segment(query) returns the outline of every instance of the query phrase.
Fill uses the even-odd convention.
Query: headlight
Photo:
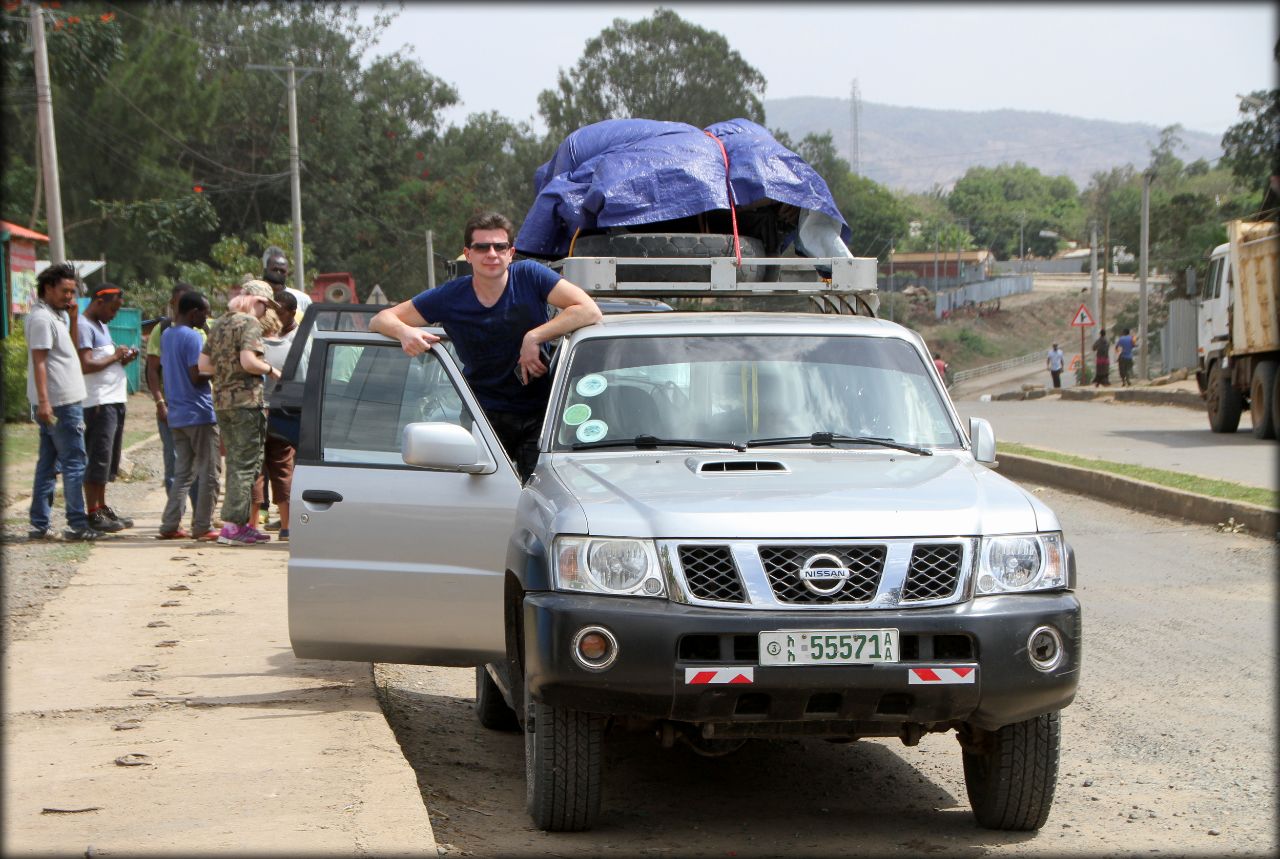
[[[563,537],[556,541],[555,581],[558,589],[608,594],[665,597],[665,587],[653,544],[649,541],[576,537]]]
[[[978,595],[1058,589],[1066,585],[1066,571],[1062,535],[1058,532],[1040,534],[1016,535],[984,538],[982,542],[976,590]]]

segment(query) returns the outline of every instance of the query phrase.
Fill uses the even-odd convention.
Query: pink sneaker
[[[217,538],[217,543],[224,545],[252,545],[257,542],[248,533],[249,529],[245,526],[230,524],[231,523],[224,524]]]
[[[246,541],[256,543],[269,542],[271,537],[255,528],[245,525],[242,533],[243,537]]]

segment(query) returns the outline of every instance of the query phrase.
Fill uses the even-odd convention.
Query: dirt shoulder
[[[108,501],[139,521],[137,527],[82,551],[78,544],[5,542],[6,624],[4,720],[3,833],[5,854],[107,855],[236,853],[433,854],[435,842],[414,779],[380,710],[369,665],[294,660],[288,636],[286,594],[287,544],[233,547],[155,540],[164,495],[155,477],[109,490]],[[137,458],[144,468],[158,464],[158,451],[147,447]]]

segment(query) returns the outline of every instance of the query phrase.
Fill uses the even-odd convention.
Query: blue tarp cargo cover
[[[526,216],[515,242],[518,251],[540,257],[564,257],[576,231],[654,223],[731,208],[725,178],[725,153],[735,206],[743,207],[765,199],[823,213],[839,223],[841,238],[847,242],[851,233],[824,180],[798,155],[781,145],[762,126],[742,118],[716,123],[703,130],[685,123],[639,119],[606,120],[576,130],[567,136],[551,159],[535,172],[536,199]]]

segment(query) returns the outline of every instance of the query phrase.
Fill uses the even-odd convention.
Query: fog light
[[[1047,626],[1041,626],[1032,632],[1028,640],[1028,656],[1034,668],[1043,672],[1048,672],[1057,668],[1061,663],[1066,653],[1060,636],[1055,628]]]
[[[596,671],[608,668],[615,661],[618,651],[617,641],[611,633],[603,627],[594,626],[581,629],[574,638],[572,653],[576,661],[584,667]]]

